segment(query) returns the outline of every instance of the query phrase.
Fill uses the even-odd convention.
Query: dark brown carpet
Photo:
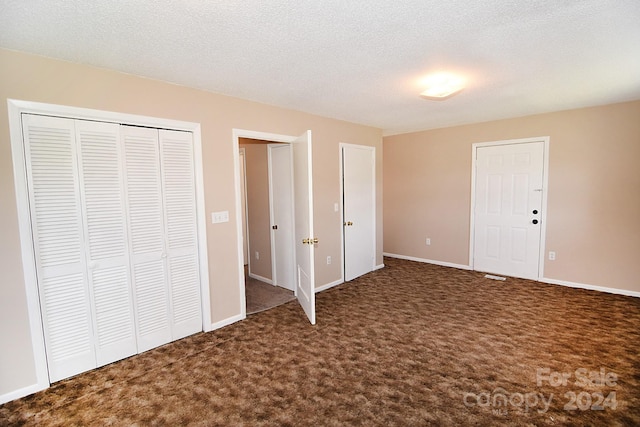
[[[216,331],[200,334],[56,384],[44,392],[0,406],[1,425],[280,425],[284,426],[317,425],[488,425],[532,426],[537,425],[591,425],[595,426],[640,425],[640,299],[511,279],[501,282],[483,278],[483,274],[393,259],[384,259],[388,267],[317,295],[318,325],[310,326],[297,302],[291,302]],[[603,381],[596,381],[602,370],[606,375]],[[542,374],[540,385],[536,382],[537,371]],[[591,373],[593,381],[582,380]]]

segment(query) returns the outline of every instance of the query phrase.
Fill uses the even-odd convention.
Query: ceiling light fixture
[[[421,81],[422,86],[426,86],[426,89],[420,93],[421,97],[432,100],[444,100],[460,92],[464,87],[465,81],[461,77],[446,73],[439,73],[428,76]]]

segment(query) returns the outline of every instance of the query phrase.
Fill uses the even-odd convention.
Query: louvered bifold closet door
[[[86,264],[80,191],[78,177],[77,153],[73,120],[24,114],[22,120],[35,260],[50,382],[56,381],[96,367],[96,361],[92,329],[90,295],[86,273]]]
[[[134,297],[134,306],[137,322],[137,335],[138,351],[142,352],[169,342],[172,338],[170,322],[170,305],[166,263],[165,238],[165,227],[164,223],[158,130],[140,127],[121,126],[121,135],[125,156],[125,178],[126,199],[130,241],[130,255],[132,270]]]
[[[84,210],[84,222],[87,251],[88,279],[92,306],[97,366],[101,366],[137,353],[134,315],[129,264],[129,252],[125,218],[124,181],[119,135],[120,124],[77,120],[76,125],[76,140],[79,147],[80,187]]]
[[[159,134],[166,232],[168,277],[171,300],[171,321],[174,340],[202,331],[202,318],[198,254],[198,245],[193,137],[191,132],[160,130]]]

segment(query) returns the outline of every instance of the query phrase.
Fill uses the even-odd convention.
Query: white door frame
[[[246,151],[244,147],[239,149],[239,161],[241,165],[240,177],[241,181],[240,183],[241,191],[241,207],[244,201],[244,209],[241,208],[242,220],[242,228],[247,235],[243,234],[243,266],[245,261],[247,265],[250,263],[250,258],[248,224],[248,203],[247,198],[246,175]]]
[[[476,160],[478,148],[505,145],[509,145],[539,142],[543,142],[544,147],[543,166],[543,182],[540,239],[540,247],[538,257],[538,280],[544,277],[544,266],[546,247],[547,200],[548,190],[549,154],[549,145],[550,139],[547,135],[543,137],[538,137],[496,141],[476,143],[472,144],[471,194],[470,217],[469,256],[469,267],[475,271],[474,264],[475,222],[476,186]]]
[[[202,158],[201,131],[200,124],[196,123],[98,110],[18,100],[8,99],[9,126],[15,185],[23,272],[25,283],[30,330],[35,362],[36,382],[7,396],[2,396],[2,401],[6,397],[13,399],[45,389],[50,385],[47,366],[41,313],[38,292],[30,215],[29,201],[21,119],[21,114],[35,114],[116,123],[120,124],[187,131],[193,133],[197,223],[200,271],[201,305],[204,332],[213,329],[211,322],[210,297],[206,232],[206,220]]]
[[[233,128],[232,131],[232,141],[234,157],[234,173],[236,209],[237,239],[238,237],[239,281],[239,295],[241,312],[237,320],[246,319],[246,294],[244,273],[243,250],[243,241],[241,217],[242,214],[240,182],[239,152],[240,138],[244,138],[260,140],[276,143],[293,143],[297,137],[292,136]]]
[[[341,243],[341,281],[344,282],[346,278],[345,271],[346,254],[345,253],[345,241],[344,224],[345,220],[344,213],[344,172],[343,168],[344,162],[344,152],[343,148],[349,147],[368,150],[372,152],[373,160],[372,174],[373,192],[373,208],[372,212],[373,218],[373,226],[372,231],[373,239],[373,250],[372,248],[373,258],[371,269],[373,272],[376,268],[376,250],[377,246],[376,219],[376,184],[375,151],[375,147],[369,146],[345,143],[339,143],[339,165],[340,187],[340,205]]]

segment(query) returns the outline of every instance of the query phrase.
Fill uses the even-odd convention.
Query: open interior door
[[[313,196],[312,173],[312,150],[311,131],[309,130],[294,141],[292,145],[293,152],[294,186],[295,229],[296,279],[296,295],[300,304],[307,315],[311,324],[315,324],[315,293],[314,264],[314,245],[318,242],[314,236],[313,221]]]

